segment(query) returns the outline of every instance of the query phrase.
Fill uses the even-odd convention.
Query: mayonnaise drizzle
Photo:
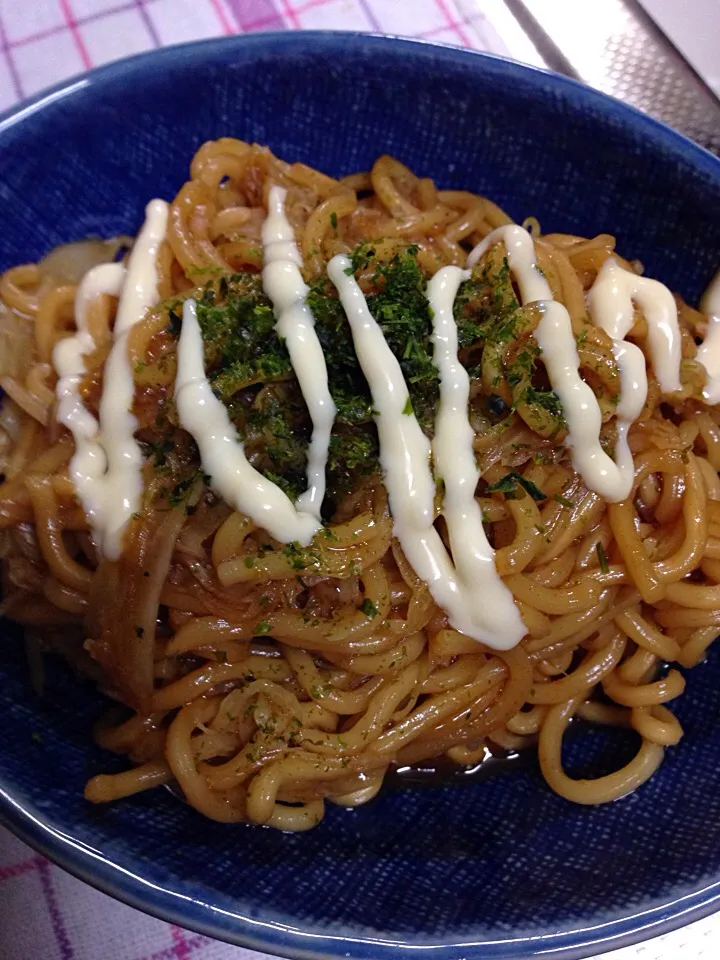
[[[253,467],[246,458],[242,444],[223,404],[213,393],[204,368],[204,351],[195,300],[189,299],[184,302],[182,328],[177,350],[178,364],[175,386],[175,400],[181,425],[197,442],[204,471],[210,475],[212,488],[230,505],[248,516],[278,541],[308,544],[321,525],[313,514],[297,510],[282,490]]]
[[[647,339],[651,363],[661,391],[667,395],[680,390],[681,339],[676,304],[671,292],[661,283],[624,269],[611,256],[603,265],[588,295],[588,304],[593,322],[602,328],[616,341],[624,340],[634,324],[635,303],[641,308],[647,324]]]
[[[412,411],[404,376],[354,277],[349,258],[339,254],[328,264],[328,275],[336,287],[349,322],[357,356],[373,397],[381,460],[396,535],[408,559],[454,627],[496,649],[510,649],[527,633],[514,599],[498,574],[475,494],[479,479],[468,409],[470,378],[458,358],[458,336],[452,309],[460,284],[472,274],[453,266],[440,269],[429,282],[426,295],[433,314],[434,360],[440,376],[440,396],[432,448]],[[142,495],[142,456],[134,435],[137,423],[131,411],[135,387],[126,344],[130,330],[158,300],[157,256],[167,228],[168,204],[156,199],[146,207],[146,220],[126,264],[103,264],[88,271],[78,288],[75,307],[77,332],[56,344],[53,358],[59,377],[57,419],[72,432],[76,447],[69,470],[101,551],[112,560],[120,555],[124,530]],[[301,275],[302,258],[285,211],[286,190],[274,185],[269,192],[267,217],[261,230],[264,250],[263,286],[274,307],[277,332],[284,340],[314,427],[307,462],[307,488],[295,504],[250,464],[224,405],[213,393],[204,368],[204,348],[194,299],[185,300],[174,395],[180,422],[198,444],[202,464],[218,494],[281,542],[309,543],[320,528],[330,437],[336,410],[329,391],[327,367],[307,299],[308,289]],[[576,342],[567,308],[553,299],[551,288],[537,265],[533,237],[519,225],[508,225],[491,232],[467,257],[471,269],[494,243],[504,242],[523,305],[534,304],[541,315],[535,334],[552,388],[562,403],[573,464],[589,488],[611,501],[624,499],[632,488],[634,468],[627,435],[645,404],[648,387],[644,353],[625,338],[634,324],[635,303],[644,311],[651,362],[663,393],[679,391],[681,346],[676,304],[669,290],[661,284],[622,269],[612,258],[606,261],[587,297],[591,320],[611,337],[620,378],[615,462],[600,447],[601,411],[591,388],[580,377]],[[80,387],[86,373],[85,358],[96,346],[88,325],[88,308],[101,294],[119,297],[112,347],[105,365],[98,421],[82,402]],[[702,305],[711,323],[697,355],[709,375],[703,396],[710,403],[720,403],[720,273],[706,293]],[[443,512],[450,542],[452,559],[434,525],[435,483],[430,458],[444,485]]]
[[[104,264],[90,270],[82,280],[76,295],[76,334],[60,341],[54,349],[53,360],[59,376],[57,417],[73,434],[76,450],[70,463],[70,475],[93,529],[98,545],[105,556],[113,560],[120,556],[124,531],[131,516],[139,508],[142,494],[142,454],[134,436],[138,424],[131,412],[134,393],[134,381],[127,348],[128,332],[157,301],[157,255],[166,231],[168,206],[163,200],[152,200],[146,208],[146,219],[132,250],[126,267],[120,264]],[[113,345],[105,364],[98,422],[85,406],[80,395],[80,385],[86,373],[84,359],[96,346],[88,327],[87,314],[90,304],[102,294],[120,297],[113,334]]]
[[[602,414],[594,393],[580,376],[577,347],[570,317],[565,306],[554,300],[550,286],[537,266],[534,243],[529,233],[518,225],[506,225],[495,230],[473,249],[467,263],[471,268],[489,248],[500,241],[507,247],[508,263],[519,287],[522,304],[534,303],[541,312],[541,318],[534,332],[552,388],[560,400],[568,429],[567,443],[575,470],[582,476],[588,487],[610,501],[624,500],[632,487],[633,464],[625,443],[619,443],[616,453],[619,462],[615,462],[603,451],[600,441]]]
[[[277,332],[284,340],[313,425],[313,430],[307,457],[307,488],[297,501],[298,509],[319,518],[326,487],[326,468],[330,439],[336,408],[329,392],[326,362],[315,328],[314,318],[306,301],[309,290],[299,269],[303,261],[295,240],[294,232],[285,214],[286,189],[273,185],[269,192],[267,217],[262,226],[262,238],[264,250],[263,288],[274,305]]]
[[[616,428],[617,432],[615,458],[619,468],[625,479],[626,497],[630,493],[634,479],[634,464],[628,441],[629,427],[639,418],[647,398],[648,384],[645,357],[640,347],[624,340],[634,323],[634,309],[632,301],[623,288],[629,286],[618,276],[618,272],[627,273],[611,258],[605,262],[588,294],[587,300],[591,321],[598,327],[604,330],[613,341],[612,349],[618,367],[620,382],[620,396],[616,411]],[[662,342],[655,338],[656,349],[662,353]]]
[[[453,560],[464,598],[476,591],[483,604],[475,604],[472,614],[475,620],[478,638],[494,648],[506,649],[517,644],[527,632],[511,592],[504,584],[496,568],[494,552],[487,539],[483,525],[482,512],[475,497],[475,491],[480,477],[473,448],[474,432],[469,420],[469,376],[458,358],[458,335],[453,313],[453,304],[461,283],[470,278],[470,272],[451,266],[439,270],[428,283],[427,297],[433,313],[434,360],[440,376],[439,403],[432,446],[435,473],[444,482],[444,498],[442,511],[446,521]]]
[[[440,536],[434,526],[434,503],[435,485],[430,467],[430,444],[413,413],[408,413],[409,394],[399,363],[370,312],[364,296],[352,273],[351,262],[345,255],[337,255],[328,264],[328,275],[336,287],[349,322],[358,359],[372,396],[379,439],[380,459],[396,535],[409,562],[420,578],[426,582],[434,599],[447,614],[452,625],[462,632],[479,640],[485,640],[487,622],[485,617],[487,600],[474,585],[469,588],[460,580]],[[518,637],[500,636],[497,644],[507,648],[514,645]]]
[[[701,310],[708,316],[708,327],[704,341],[697,351],[696,357],[706,370],[707,378],[703,393],[704,399],[710,404],[720,404],[720,272],[714,278],[703,296],[700,305]]]
[[[568,429],[567,445],[571,448],[572,465],[583,478],[587,486],[610,502],[616,502],[626,499],[632,487],[634,472],[633,461],[626,443],[616,443],[616,460],[611,459],[602,448],[599,437],[602,424],[602,413],[591,387],[579,375],[579,359],[569,314],[563,305],[555,301],[541,301],[536,305],[543,312],[535,334],[552,388],[560,399]]]

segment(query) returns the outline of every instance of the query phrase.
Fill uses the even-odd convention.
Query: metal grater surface
[[[712,151],[720,155],[720,102],[638,3],[632,0],[505,0],[506,7],[548,68],[575,77],[604,92],[627,102],[673,127]]]

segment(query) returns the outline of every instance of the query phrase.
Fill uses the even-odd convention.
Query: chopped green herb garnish
[[[173,487],[168,495],[168,502],[171,507],[176,507],[185,504],[200,476],[200,472],[196,470],[193,473],[182,480]]]
[[[309,567],[317,567],[320,562],[320,556],[311,546],[306,548],[301,547],[297,542],[292,542],[283,549],[283,553],[287,558],[292,569],[298,571],[307,569]]]
[[[458,336],[460,348],[467,347],[479,341],[494,344],[506,343],[516,335],[521,319],[518,310],[519,304],[515,296],[508,260],[504,258],[501,268],[493,271],[490,265],[479,266],[474,269],[470,280],[461,285],[453,307],[455,319],[458,327]]]
[[[268,620],[262,620],[256,624],[253,630],[254,635],[259,635],[257,636],[268,634],[270,630],[270,625]]]
[[[154,467],[155,466],[159,468],[166,466],[168,456],[173,450],[175,445],[173,441],[168,439],[160,442],[152,447]]]
[[[330,221],[333,228],[333,229],[337,230],[338,220],[337,215],[335,211],[332,211],[330,215]]]
[[[189,293],[196,299],[199,326],[203,337],[205,369],[215,396],[223,403],[250,464],[294,499],[307,487],[307,452],[313,425],[284,343],[276,331],[273,307],[263,289],[261,276],[254,272],[229,273],[213,270],[197,274],[197,289]],[[521,401],[547,425],[549,415],[562,427],[561,410],[556,395],[532,378],[539,352],[529,331],[530,314],[518,304],[508,263],[489,257],[474,268],[470,279],[461,285],[454,307],[462,362],[475,380],[481,376],[484,349],[495,348],[498,383],[510,383],[512,396],[471,399],[472,414],[493,424],[510,423]],[[360,274],[368,305],[401,369],[409,390],[403,413],[414,417],[431,440],[439,396],[439,381],[432,350],[432,313],[426,297],[427,272],[418,259],[418,248],[410,244],[385,260],[366,242],[351,252],[349,274]],[[337,410],[330,440],[324,521],[328,521],[344,496],[380,474],[377,428],[371,395],[354,348],[351,329],[334,286],[324,274],[311,286],[307,300],[327,365],[329,389]],[[198,450],[180,426],[172,395],[161,398],[155,425],[162,440],[155,444],[142,438],[153,466],[169,475],[164,494],[171,506],[183,505],[190,513],[209,479],[200,474]],[[293,571],[315,573],[320,565],[320,550],[291,544],[282,549]],[[508,475],[489,489],[510,497],[528,494],[538,501],[546,496],[518,473]],[[167,332],[178,337],[182,322],[182,301],[176,296],[155,308],[167,317]],[[329,222],[337,229],[338,215],[332,211]],[[504,347],[514,339],[518,342],[515,352]],[[255,557],[242,558],[250,570]],[[317,537],[330,538],[324,529]]]
[[[379,613],[376,604],[371,599],[366,597],[360,606],[359,609],[364,615],[370,618],[374,618]]]
[[[609,564],[603,544],[599,540],[596,545],[596,552],[598,557],[600,568],[602,573],[609,573]]]
[[[547,499],[547,495],[542,492],[533,482],[527,479],[517,472],[512,471],[493,484],[488,486],[487,491],[503,493],[507,499],[517,499],[520,487],[536,501],[542,501]]]
[[[182,327],[182,310],[179,311],[172,307],[168,311],[168,321],[167,330],[172,336],[179,337]]]

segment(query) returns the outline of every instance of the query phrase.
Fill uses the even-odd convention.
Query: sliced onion
[[[95,239],[85,240],[61,245],[53,249],[39,264],[41,277],[51,279],[56,282],[78,284],[87,271],[100,264],[114,261],[121,250],[132,247],[133,239],[127,236],[119,236],[107,240]]]

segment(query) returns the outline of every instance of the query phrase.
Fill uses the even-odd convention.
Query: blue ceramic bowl
[[[666,931],[720,907],[720,655],[696,670],[678,708],[687,734],[651,782],[631,797],[600,808],[576,807],[548,791],[533,763],[484,784],[387,793],[358,812],[332,808],[319,829],[301,836],[209,823],[163,790],[98,809],[83,802],[85,778],[117,762],[90,745],[89,728],[100,708],[99,697],[57,665],[44,700],[31,694],[17,632],[6,626],[0,643],[0,793],[2,814],[18,834],[82,878],[129,903],[205,933],[288,957],[439,958],[581,957]],[[268,144],[281,156],[340,174],[364,168],[386,151],[443,185],[487,193],[519,220],[533,213],[547,230],[616,233],[620,249],[688,298],[695,299],[720,261],[720,162],[667,128],[577,84],[502,60],[428,44],[347,34],[258,35],[167,49],[107,67],[66,85],[0,119],[0,267],[37,258],[57,243],[94,234],[111,235],[135,230],[148,197],[171,197],[185,179],[190,156],[205,139],[229,135]],[[618,764],[635,745],[616,733],[578,738],[567,748],[567,762],[579,774]]]

